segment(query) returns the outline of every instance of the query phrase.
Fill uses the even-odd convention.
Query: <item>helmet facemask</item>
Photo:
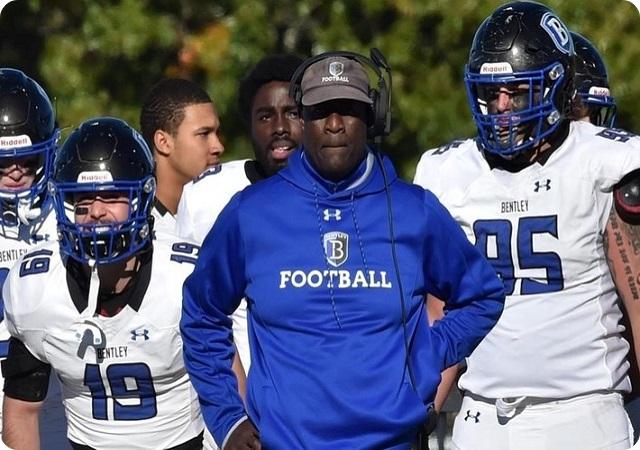
[[[52,172],[54,155],[60,135],[51,101],[40,85],[21,71],[9,68],[0,68],[0,174],[3,182],[0,188],[0,225],[5,236],[11,233],[8,228],[14,228],[20,223],[28,225],[44,217],[49,211],[49,200],[47,192],[47,183]],[[17,170],[22,174],[17,177]]]
[[[538,70],[514,73],[508,63],[485,63],[480,69],[479,73],[472,72],[467,65],[465,69],[465,80],[469,102],[471,106],[473,117],[477,125],[479,136],[485,150],[506,159],[511,159],[536,146],[544,139],[556,131],[561,121],[562,113],[556,105],[561,103],[557,98],[562,95],[566,80],[566,76],[563,65],[557,62]],[[500,89],[514,94],[511,98],[511,108],[505,112],[501,112],[491,105]]]
[[[141,180],[131,181],[116,181],[85,183],[60,183],[50,182],[49,187],[54,203],[58,224],[58,234],[62,251],[81,263],[93,265],[108,264],[125,260],[141,250],[151,239],[150,215],[155,191],[155,180],[152,175]],[[126,197],[128,205],[128,217],[125,221],[108,223],[76,223],[75,218],[78,205],[77,199],[85,197],[101,197],[101,192],[107,200],[115,195]]]
[[[23,165],[25,160],[29,161],[26,168],[18,169],[34,175],[34,180],[28,187],[16,190],[0,187],[0,204],[3,212],[0,218],[0,224],[4,227],[12,227],[17,225],[19,221],[26,225],[40,218],[49,211],[49,199],[47,193],[47,183],[51,175],[55,150],[60,133],[57,129],[50,139],[31,146],[8,149],[0,149],[0,176],[9,169],[16,164]]]

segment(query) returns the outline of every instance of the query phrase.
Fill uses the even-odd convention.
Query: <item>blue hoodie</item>
[[[503,309],[503,285],[489,264],[478,253],[443,206],[430,192],[399,180],[388,158],[383,160],[393,211],[395,247],[399,277],[394,267],[385,184],[380,162],[371,152],[351,177],[337,184],[322,179],[309,164],[301,150],[291,155],[287,169],[238,193],[223,210],[203,244],[195,270],[185,283],[181,326],[187,370],[198,393],[206,423],[219,445],[246,414],[231,367],[234,352],[230,317],[244,295],[248,300],[248,327],[252,362],[247,381],[247,413],[259,431],[263,449],[352,449],[409,448],[434,398],[441,371],[465,358],[494,325]],[[423,304],[427,292],[446,300],[449,313],[430,329]],[[408,345],[414,386],[407,368],[405,341]],[[405,309],[405,327],[403,323],[402,301]]]

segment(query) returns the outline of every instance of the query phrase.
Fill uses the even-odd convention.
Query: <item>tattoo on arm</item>
[[[611,271],[612,276],[620,293],[629,297],[633,300],[640,300],[640,225],[629,224],[623,221],[613,206],[604,235],[604,247],[607,257],[607,261]]]

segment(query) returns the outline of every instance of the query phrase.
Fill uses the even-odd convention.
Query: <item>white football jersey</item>
[[[176,234],[181,237],[192,241],[201,244],[212,227],[217,217],[224,207],[235,194],[251,184],[245,171],[245,165],[248,160],[244,159],[225,163],[208,169],[195,179],[184,186],[176,217]],[[243,299],[238,308],[232,316],[234,342],[246,373],[248,372],[251,360],[248,341],[246,301]]]
[[[69,292],[66,269],[56,242],[39,246],[22,257],[11,271],[3,289],[7,325],[11,335],[23,342],[36,358],[51,365],[61,384],[68,425],[68,436],[72,441],[99,449],[153,449],[170,448],[196,437],[204,427],[196,394],[189,380],[183,361],[181,336],[179,330],[183,281],[193,269],[199,248],[192,244],[161,238],[154,241],[152,265],[148,286],[137,311],[128,305],[113,317],[98,316],[88,307],[79,312]]]
[[[56,221],[54,212],[50,211],[46,216],[28,226],[21,223],[14,227],[9,227],[0,225],[0,287],[2,286],[11,268],[18,259],[37,244],[44,241],[55,241],[57,238]],[[0,313],[0,360],[5,359],[7,355],[9,335],[4,317]],[[4,396],[4,392],[0,388],[0,431],[2,427],[1,419],[2,413],[2,400]],[[0,371],[0,386],[4,386],[4,379]]]
[[[461,226],[470,240],[487,257],[503,280],[507,296],[504,311],[497,324],[467,360],[468,368],[460,380],[460,388],[488,398],[527,396],[550,398],[563,398],[594,391],[629,389],[627,353],[630,345],[621,337],[619,300],[607,265],[603,243],[603,234],[613,202],[612,188],[625,174],[640,167],[640,139],[624,131],[600,128],[584,122],[573,122],[565,142],[552,154],[544,165],[536,163],[516,173],[490,168],[474,140],[459,141],[425,153],[419,162],[414,182],[434,192]]]
[[[248,159],[229,162],[209,168],[193,180],[185,185],[180,200],[176,216],[176,235],[197,243],[202,243],[210,230],[218,215],[234,194],[251,184],[245,172],[245,164]]]

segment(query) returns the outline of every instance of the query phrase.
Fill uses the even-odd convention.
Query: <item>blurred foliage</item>
[[[411,179],[418,156],[426,149],[443,144],[452,139],[474,135],[462,78],[463,69],[474,32],[483,19],[502,2],[494,0],[235,0],[210,1],[199,0],[17,0],[7,5],[0,17],[0,65],[20,68],[41,82],[56,102],[61,126],[73,127],[86,118],[101,115],[119,116],[138,126],[139,108],[146,93],[155,82],[166,76],[179,76],[197,81],[211,93],[221,118],[227,160],[252,155],[247,131],[242,125],[236,106],[236,94],[239,80],[265,53],[292,52],[307,56],[330,50],[350,50],[368,55],[368,49],[375,46],[382,50],[393,69],[393,133],[384,143],[384,150],[392,156],[404,177]],[[569,27],[588,37],[600,50],[608,65],[613,92],[619,103],[619,126],[631,129],[640,121],[640,103],[633,101],[640,95],[640,71],[636,70],[640,56],[640,16],[634,6],[623,0],[584,2],[577,0],[547,0]]]

